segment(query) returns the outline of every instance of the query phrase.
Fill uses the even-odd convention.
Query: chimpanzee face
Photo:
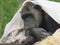
[[[22,16],[23,21],[24,19],[24,24],[25,28],[31,28],[36,27],[35,19],[33,14],[29,12],[24,13]]]

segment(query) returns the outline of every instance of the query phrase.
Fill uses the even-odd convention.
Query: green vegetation
[[[52,0],[50,1],[60,2],[60,0]]]
[[[15,13],[21,5],[24,0],[0,0],[0,38],[2,36],[4,28],[7,23],[8,22],[9,22],[14,15]],[[54,0],[59,2],[60,0]]]
[[[3,33],[4,28],[7,23],[8,22],[9,22],[14,15],[15,13],[21,5],[23,1],[24,0],[0,0],[0,38]]]

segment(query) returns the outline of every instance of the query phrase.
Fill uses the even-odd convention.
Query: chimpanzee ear
[[[41,9],[42,11],[41,6],[37,5],[35,5],[34,9],[35,9],[39,11],[41,11]]]

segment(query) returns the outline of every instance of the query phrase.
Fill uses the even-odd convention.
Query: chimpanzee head
[[[25,28],[31,28],[36,27],[36,24],[35,21],[36,23],[35,19],[34,14],[32,14],[32,13],[28,11],[23,14],[22,15],[22,19],[24,20],[24,24]]]
[[[26,10],[24,11],[23,9],[22,14],[22,16],[21,14],[23,21],[24,19],[24,24],[25,28],[35,28],[39,27],[40,24],[42,20],[41,9],[42,8],[38,5],[32,5],[34,6],[30,6],[23,8]],[[28,9],[28,10],[27,11],[27,9]]]

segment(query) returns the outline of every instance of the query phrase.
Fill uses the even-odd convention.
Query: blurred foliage
[[[5,25],[9,22],[14,15],[15,13],[21,5],[24,0],[0,0],[0,38],[2,36],[4,29]],[[54,1],[58,1],[59,3],[60,0],[52,0]]]
[[[50,1],[60,2],[60,0],[52,0]]]

